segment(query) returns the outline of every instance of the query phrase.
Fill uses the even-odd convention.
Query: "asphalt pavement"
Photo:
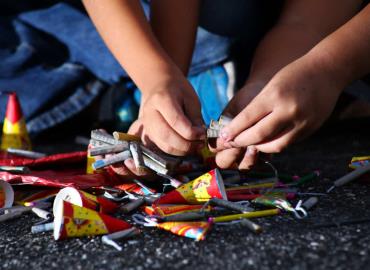
[[[255,235],[239,224],[228,226],[214,226],[204,241],[196,242],[187,238],[182,238],[162,230],[151,228],[143,228],[143,233],[129,240],[119,241],[123,248],[121,252],[102,244],[100,237],[71,239],[55,242],[51,233],[31,234],[30,229],[31,225],[38,220],[29,213],[16,220],[0,223],[0,269],[176,269],[342,269],[368,269],[370,261],[370,222],[348,225],[339,225],[341,220],[370,218],[370,185],[356,182],[336,189],[328,196],[320,196],[318,205],[312,211],[306,220],[298,220],[288,214],[272,217],[255,219],[264,229],[263,234]],[[370,155],[370,120],[366,119],[354,122],[340,123],[327,127],[306,141],[294,145],[284,153],[274,156],[273,162],[280,172],[302,175],[317,169],[323,173],[321,178],[304,186],[303,190],[311,192],[323,192],[330,186],[332,181],[348,171],[348,163],[352,156]],[[73,150],[74,145],[54,142],[53,148]],[[317,225],[333,221],[336,225],[327,229]],[[40,145],[39,150],[47,146]]]

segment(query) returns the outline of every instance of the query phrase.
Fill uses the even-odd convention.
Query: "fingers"
[[[232,149],[227,149],[217,153],[216,158],[216,165],[222,169],[232,168],[236,168],[237,167],[237,163],[244,150],[241,148],[230,148]]]
[[[290,144],[299,138],[303,130],[297,127],[292,127],[287,129],[280,134],[275,138],[268,142],[263,143],[258,145],[256,145],[256,147],[259,151],[267,153],[279,153],[283,150]]]
[[[205,134],[204,130],[198,127],[194,127],[189,119],[185,115],[182,109],[178,103],[174,102],[171,98],[167,97],[162,97],[161,108],[158,108],[161,114],[168,124],[168,125],[185,139],[188,140],[202,140],[201,136]],[[190,112],[194,107],[189,109]],[[195,117],[199,119],[199,116]],[[204,135],[203,138],[204,140]]]
[[[148,124],[146,130],[146,134],[149,138],[152,141],[163,151],[170,154],[181,156],[189,153],[195,151],[196,144],[186,140],[175,131],[165,120],[161,114],[157,111],[153,111],[150,116],[145,116]]]
[[[242,160],[239,164],[238,169],[241,170],[249,170],[255,164],[256,164],[258,157],[258,151],[256,147],[254,146],[248,146],[246,151]]]
[[[194,126],[198,128],[198,127],[201,128],[200,130],[204,136],[204,137],[203,137],[199,139],[204,139],[205,138],[205,133],[203,117],[202,116],[199,102],[194,100],[186,99],[185,101],[184,99],[185,107],[185,112]]]
[[[220,133],[220,137],[226,142],[228,142],[232,140],[243,131],[250,127],[270,113],[271,113],[270,106],[269,106],[263,102],[259,102],[260,98],[254,100],[233,119],[227,126],[222,129]]]
[[[260,144],[269,140],[280,133],[286,129],[289,124],[289,118],[285,112],[274,111],[262,119],[253,126],[245,130],[235,137],[233,141],[228,143],[233,147],[247,147],[245,146]]]

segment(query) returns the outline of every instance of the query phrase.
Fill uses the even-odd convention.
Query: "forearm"
[[[332,34],[327,37],[310,51],[307,56],[312,58],[322,66],[330,71],[337,81],[343,86],[365,75],[370,73],[370,3],[363,10],[348,22]]]
[[[330,0],[324,1],[310,0],[306,1],[302,0],[298,1],[294,0],[290,1],[288,0],[277,23],[260,43],[255,53],[249,78],[247,83],[265,84],[282,68],[305,54],[324,38],[351,18],[355,13],[361,1],[342,1],[340,5],[335,2]],[[333,5],[337,5],[336,13],[333,13]],[[311,14],[315,14],[314,18]]]
[[[199,8],[199,0],[151,0],[151,15],[150,22],[154,33],[164,49],[185,75],[187,74],[191,61],[195,40],[198,22]]]
[[[149,91],[163,80],[168,80],[174,77],[181,75],[181,71],[176,66],[160,45],[154,36],[146,19],[139,0],[111,0],[107,1],[95,0],[84,0],[83,2],[90,16],[108,47],[116,58],[140,89],[144,92]]]

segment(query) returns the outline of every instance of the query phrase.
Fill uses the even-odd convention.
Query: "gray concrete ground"
[[[370,223],[326,228],[314,228],[315,224],[350,218],[359,218],[370,217],[370,186],[358,183],[354,183],[337,189],[330,195],[321,197],[318,205],[306,220],[296,220],[288,214],[255,220],[263,226],[264,232],[260,235],[255,235],[239,225],[225,227],[215,226],[207,236],[205,241],[195,242],[190,239],[181,238],[164,231],[153,229],[144,229],[141,235],[128,241],[122,241],[123,251],[119,252],[102,244],[99,237],[74,239],[57,242],[53,240],[51,233],[43,233],[39,235],[30,235],[30,225],[38,220],[30,215],[26,215],[17,220],[0,223],[0,269],[167,269],[319,269],[368,269],[370,252]],[[326,128],[307,141],[294,145],[290,149],[274,158],[274,163],[280,171],[302,175],[315,169],[321,169],[323,178],[305,186],[304,190],[323,192],[330,186],[330,179],[335,179],[346,173],[348,163],[352,156],[370,154],[370,120],[362,120],[354,123],[340,123]]]

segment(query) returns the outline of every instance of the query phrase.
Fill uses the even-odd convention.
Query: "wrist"
[[[316,46],[309,52],[304,56],[309,58],[312,63],[313,68],[319,70],[325,78],[333,84],[334,84],[339,91],[342,91],[354,78],[354,73],[351,66],[344,61],[338,57],[338,53],[331,48],[327,46]]]
[[[171,89],[171,86],[176,85],[183,83],[186,79],[180,70],[176,67],[166,66],[168,67],[160,68],[154,70],[140,82],[139,88],[143,95],[148,95],[154,92],[159,91],[165,89]]]

